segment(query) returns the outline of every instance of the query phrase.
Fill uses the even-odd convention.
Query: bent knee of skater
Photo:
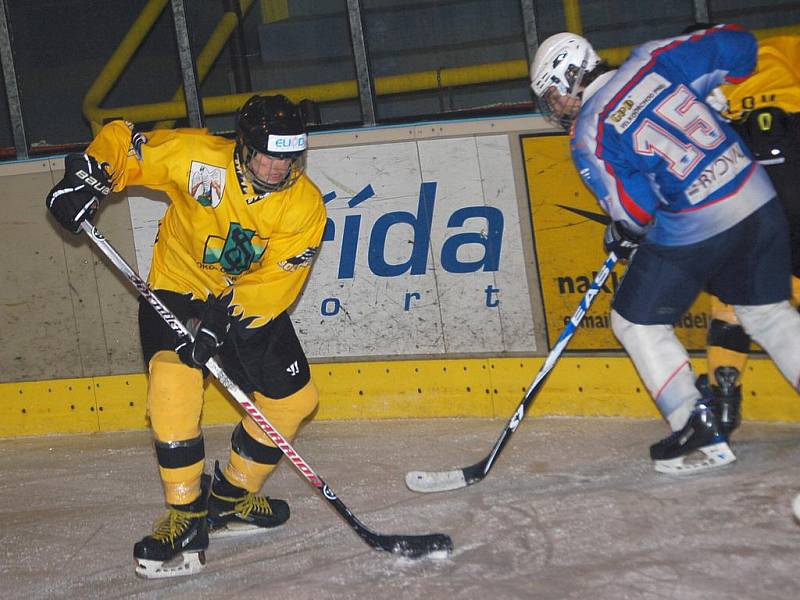
[[[781,322],[785,319],[794,319],[796,314],[788,300],[777,303],[760,305],[738,305],[734,307],[737,315],[743,327],[748,334],[755,337],[761,332],[772,327],[779,327]]]
[[[625,346],[636,341],[642,336],[648,337],[649,336],[663,326],[655,325],[646,325],[638,324],[628,320],[614,309],[611,310],[611,327],[614,334],[621,343]]]
[[[620,315],[616,310],[612,308],[610,316],[611,328],[615,336],[621,341],[626,331],[628,331],[632,323]]]

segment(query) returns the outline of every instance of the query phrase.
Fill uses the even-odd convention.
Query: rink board
[[[321,364],[312,364],[312,376],[320,390],[320,406],[315,418],[321,420],[454,417],[508,418],[521,400],[542,362],[543,358],[504,358]],[[146,429],[146,377],[142,374],[54,381],[0,384],[0,437],[65,433]],[[531,408],[530,415],[607,416],[659,418],[655,407],[627,357],[581,357],[569,356],[561,359]],[[747,367],[743,413],[745,420],[800,422],[800,406],[795,393],[769,360],[756,358],[750,360]],[[207,390],[202,424],[234,423],[241,413],[234,401],[228,399],[218,387],[213,385]],[[704,360],[695,360],[694,367],[700,372],[705,370]]]
[[[318,262],[293,316],[321,393],[318,420],[449,417],[509,418],[603,259],[601,213],[570,165],[565,136],[552,136],[537,116],[501,121],[487,120],[376,129],[313,136],[313,179],[318,182],[328,209],[329,225]],[[0,246],[8,257],[0,303],[4,343],[0,348],[0,437],[146,428],[146,390],[136,320],[136,299],[129,286],[79,236],[57,235],[39,200],[61,175],[62,159],[6,164],[0,171],[9,219],[0,224]],[[609,299],[623,272],[617,268],[531,409],[533,415],[659,417],[652,402],[607,325]],[[103,206],[98,224],[124,257],[144,272],[161,206],[154,198],[138,199],[135,189]],[[753,420],[800,421],[798,397],[768,360],[751,359],[744,381],[744,416]],[[704,344],[709,311],[701,298],[677,333],[699,358]],[[235,404],[214,387],[208,390],[203,417],[205,424],[234,422],[240,414]],[[698,358],[695,371],[705,372],[705,363]]]

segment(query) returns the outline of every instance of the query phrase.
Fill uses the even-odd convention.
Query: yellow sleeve
[[[245,327],[256,328],[265,325],[286,310],[295,302],[302,290],[321,242],[327,218],[324,204],[319,190],[309,182],[302,202],[290,201],[279,231],[275,232],[269,241],[268,249],[259,267],[245,274],[222,294],[234,293],[232,299],[233,313]]]
[[[117,119],[105,125],[88,147],[86,153],[92,156],[101,163],[108,163],[112,179],[114,191],[120,191],[129,185],[140,185],[158,189],[162,189],[173,185],[173,177],[170,168],[176,163],[175,156],[182,153],[187,144],[180,138],[190,135],[203,135],[207,133],[205,129],[191,130],[182,129],[164,130],[156,130],[146,133],[140,132],[132,122]]]
[[[780,36],[760,41],[756,69],[752,75],[740,84],[722,86],[722,91],[727,98],[728,106],[723,115],[730,120],[738,120],[751,111],[767,107],[778,107],[789,113],[800,112],[800,36]]]

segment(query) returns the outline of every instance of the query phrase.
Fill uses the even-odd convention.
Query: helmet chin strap
[[[248,171],[247,176],[248,181],[250,182],[255,192],[256,192],[260,195],[266,194],[272,190],[267,189],[254,177]]]
[[[274,183],[269,183],[259,180],[252,172],[249,167],[245,167],[245,173],[246,177],[251,184],[253,188],[259,195],[279,191],[284,188],[287,181],[292,176],[291,167],[281,181]]]

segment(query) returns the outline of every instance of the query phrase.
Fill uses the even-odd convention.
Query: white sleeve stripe
[[[70,193],[84,188],[84,184],[81,185],[74,188],[67,188],[59,190],[54,192],[50,200],[49,207],[52,207],[56,199],[62,195],[66,193]]]
[[[74,218],[73,221],[77,223],[80,222],[84,214],[91,208],[91,204],[95,203],[96,197],[93,196],[82,208]]]

